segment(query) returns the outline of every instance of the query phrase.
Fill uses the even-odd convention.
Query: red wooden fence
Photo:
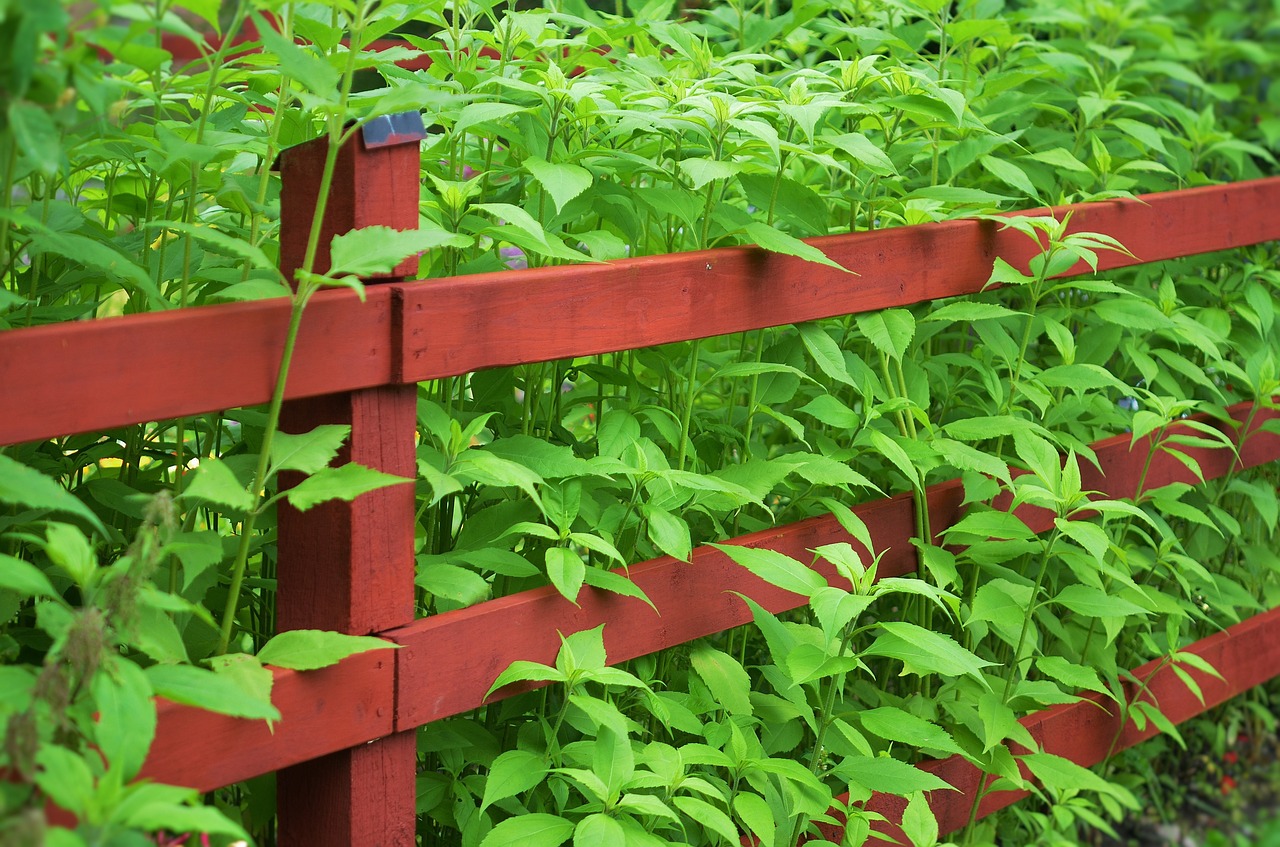
[[[761,582],[712,548],[699,549],[688,564],[665,558],[631,566],[629,573],[657,606],[586,588],[576,607],[547,587],[425,619],[413,621],[412,489],[402,485],[335,506],[281,516],[278,611],[282,625],[380,633],[403,649],[351,657],[333,668],[307,673],[277,670],[273,699],[284,717],[273,727],[165,703],[145,776],[204,790],[279,770],[280,844],[412,844],[414,828],[415,728],[475,708],[500,670],[516,658],[551,663],[560,645],[559,635],[604,623],[609,661],[618,662],[745,623],[751,616],[733,591],[750,596],[774,612],[797,607],[803,599]],[[747,247],[589,265],[379,285],[362,304],[349,291],[322,292],[308,309],[288,385],[286,425],[297,429],[335,421],[352,424],[349,458],[392,472],[412,475],[415,382],[500,365],[571,357],[917,303],[981,290],[997,257],[1023,265],[1033,252],[1025,238],[988,222],[958,221],[814,240],[832,257],[862,274],[856,277]],[[0,445],[266,402],[270,396],[288,322],[287,301],[274,300],[9,331],[0,335],[0,383],[5,393]],[[1268,179],[1074,207],[1073,227],[1112,234],[1135,254],[1104,254],[1103,267],[1119,267],[1280,239],[1280,179]],[[1181,721],[1280,672],[1280,614],[1270,611],[1190,647],[1213,662],[1226,681],[1202,679],[1207,703],[1202,705],[1166,670],[1156,672],[1151,690],[1168,716]],[[1023,719],[1046,749],[1087,765],[1099,761],[1117,730],[1116,718],[1087,701]],[[912,501],[900,495],[857,507],[884,558],[881,576],[907,574],[915,568]],[[1103,470],[1086,469],[1084,488],[1129,497],[1151,445],[1119,436],[1094,444]],[[1257,428],[1276,413],[1262,408],[1244,434],[1238,466],[1227,451],[1197,451],[1207,479],[1280,458],[1280,438]],[[832,518],[816,518],[733,540],[792,554],[847,537]],[[964,792],[933,799],[945,833],[962,824],[980,775],[960,759],[926,764]],[[955,482],[928,490],[934,533],[960,518],[962,492]],[[1157,452],[1147,474],[1148,485],[1194,478],[1181,463]],[[177,354],[210,363],[196,371],[135,366]],[[334,208],[376,207],[388,198],[364,193]],[[893,818],[897,798],[876,796],[871,805]],[[1022,516],[1038,531],[1052,522],[1029,508]],[[987,798],[984,814],[1017,798],[1008,793]],[[1129,726],[1121,738],[1125,746],[1146,737]],[[1238,422],[1250,419],[1251,405],[1231,409]]]

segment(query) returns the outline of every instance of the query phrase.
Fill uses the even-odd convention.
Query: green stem
[[[677,469],[681,471],[685,470],[687,447],[691,422],[692,410],[695,402],[697,390],[697,373],[700,357],[701,339],[697,339],[692,342],[691,360],[686,376],[686,393],[682,411],[680,441],[678,449]]]

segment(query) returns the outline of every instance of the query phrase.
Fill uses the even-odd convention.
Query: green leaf
[[[347,635],[342,633],[318,630],[288,630],[273,637],[257,652],[257,657],[262,663],[295,670],[311,670],[331,666],[351,655],[381,649],[395,649],[397,645],[376,637]]]
[[[128,782],[137,775],[143,764],[156,731],[157,714],[150,684],[142,669],[130,661],[121,659],[112,661],[108,672],[95,674],[92,684],[93,699],[98,715],[93,733],[99,749],[110,767],[118,770],[123,781]]]
[[[1015,515],[1000,511],[993,510],[981,512],[973,511],[943,532],[949,537],[955,536],[973,536],[981,540],[992,538],[1007,540],[1024,540],[1034,537],[1034,533]],[[954,543],[967,543],[957,539]]]
[[[514,114],[530,111],[529,107],[524,107],[510,103],[492,102],[474,102],[466,105],[461,111],[452,128],[453,133],[458,137],[473,126],[500,121]]]
[[[156,665],[146,669],[146,674],[156,694],[181,704],[194,706],[234,717],[274,721],[280,719],[280,713],[271,703],[247,697],[243,688],[234,680],[196,666],[182,665]]]
[[[1075,664],[1059,656],[1042,656],[1035,659],[1035,665],[1039,672],[1072,688],[1089,690],[1111,696],[1110,692],[1103,684],[1093,668]]]
[[[16,592],[20,597],[44,597],[55,598],[59,596],[44,572],[30,563],[6,554],[0,554],[0,589]]]
[[[880,707],[859,712],[858,717],[863,729],[881,738],[907,745],[914,748],[942,751],[949,754],[960,754],[964,751],[943,728],[901,709],[893,707]]]
[[[1032,587],[1018,584],[1002,578],[986,580],[976,592],[970,614],[970,620],[990,622],[1007,642],[1016,643],[1027,615],[1031,613]]]
[[[39,768],[35,781],[42,791],[60,808],[73,814],[82,815],[90,808],[94,798],[94,778],[85,759],[68,749],[54,744],[43,744],[36,753],[36,762]]]
[[[980,669],[995,664],[981,659],[954,641],[950,636],[934,632],[906,622],[884,621],[879,624],[883,632],[866,652],[871,655],[879,655],[898,659],[904,663],[904,674],[913,673],[921,675],[935,673],[949,677],[967,675],[986,685]]]
[[[626,833],[618,820],[603,813],[594,813],[582,819],[577,825],[574,832],[574,847],[626,847],[628,842]]]
[[[548,577],[559,593],[574,604],[585,578],[586,567],[581,557],[576,551],[563,547],[550,547],[545,552],[545,561]]]
[[[363,277],[390,272],[403,260],[440,247],[467,247],[471,242],[467,236],[439,230],[397,230],[384,226],[369,226],[333,237],[330,248],[331,267],[327,275],[333,277],[348,275]]]
[[[749,830],[758,839],[759,847],[775,847],[777,830],[774,814],[767,801],[757,794],[747,791],[740,791],[733,796],[733,809]]]
[[[105,536],[107,531],[96,515],[83,503],[53,480],[38,471],[0,453],[0,503],[69,514],[83,519]]]
[[[483,811],[496,801],[515,796],[532,788],[542,782],[547,772],[546,763],[542,756],[523,750],[516,749],[503,752],[492,763],[486,780],[480,810]]]
[[[739,163],[696,157],[681,160],[677,166],[689,177],[693,190],[698,190],[714,180],[722,180],[730,178],[739,172],[743,168]]]
[[[486,693],[486,699],[497,690],[511,683],[532,681],[537,682],[564,682],[567,678],[565,673],[556,668],[532,662],[521,660],[517,660],[500,673]]]
[[[836,136],[823,136],[821,140],[848,154],[856,161],[864,165],[873,173],[883,176],[896,174],[896,169],[891,159],[876,145],[860,133],[849,133]]]
[[[826,581],[812,569],[781,553],[772,550],[751,548],[734,545],[711,544],[736,562],[764,581],[788,591],[808,597],[827,585]]]
[[[689,654],[693,668],[716,699],[716,703],[732,715],[750,716],[753,712],[750,700],[751,680],[745,669],[731,656],[702,642]]]
[[[851,432],[856,432],[862,424],[861,416],[831,394],[821,394],[797,410],[809,414],[821,423],[839,430],[847,430]]]
[[[955,790],[950,784],[933,774],[892,758],[885,757],[847,756],[836,768],[836,772],[843,778],[871,790],[904,796],[916,791]]]
[[[416,584],[433,595],[455,601],[465,606],[472,605],[488,598],[491,586],[488,581],[475,572],[468,569],[442,562],[434,562],[420,568],[415,580]]]
[[[238,513],[247,513],[253,510],[255,503],[255,498],[237,478],[225,463],[215,458],[206,458],[201,460],[192,480],[188,484],[183,493],[183,497],[195,500],[202,500],[231,510]]]
[[[254,21],[265,51],[279,66],[281,73],[303,86],[325,102],[336,102],[338,94],[339,73],[328,61],[280,34],[272,24],[260,16],[254,15]]]
[[[718,835],[731,845],[738,845],[740,841],[740,836],[732,820],[720,809],[700,799],[687,796],[679,796],[674,799],[674,804],[690,818],[698,823],[712,833]]]
[[[123,822],[128,826],[150,831],[195,832],[229,836],[234,839],[249,840],[249,835],[238,825],[213,806],[192,806],[161,802],[146,804],[132,810]]]
[[[911,313],[904,309],[890,309],[881,311],[859,314],[855,319],[860,332],[872,343],[875,348],[892,360],[902,360],[915,333],[915,320]]]
[[[744,227],[745,234],[750,241],[761,248],[770,252],[796,257],[807,261],[825,265],[849,273],[855,273],[828,257],[821,249],[781,231],[763,222],[751,222]]]
[[[1078,584],[1066,587],[1054,598],[1054,602],[1064,606],[1077,614],[1087,617],[1123,617],[1148,614],[1147,610],[1123,598],[1107,594],[1099,588]]]
[[[616,594],[641,600],[656,611],[656,607],[640,587],[634,581],[616,572],[597,568],[587,568],[585,572],[584,583],[589,586]]]
[[[412,482],[405,478],[381,472],[357,463],[352,462],[336,468],[327,467],[313,474],[284,494],[292,506],[300,511],[305,511],[322,502],[336,499],[348,502],[365,493],[385,487]]]
[[[523,165],[551,197],[555,205],[557,213],[561,211],[565,205],[592,186],[593,177],[590,171],[580,166],[562,163],[550,163],[540,158],[530,157],[523,160]]]
[[[658,549],[678,560],[688,562],[691,554],[692,545],[689,527],[684,521],[667,511],[648,504],[642,504],[642,512],[647,522],[647,535]]]
[[[553,815],[542,813],[528,813],[501,821],[488,834],[481,843],[480,847],[557,847],[574,835],[575,823]]]
[[[847,369],[842,350],[820,324],[810,322],[796,325],[804,345],[822,372],[832,379],[842,384],[853,386],[854,382]]]
[[[625,734],[620,734],[607,725],[600,725],[593,748],[592,769],[605,785],[610,795],[617,796],[633,776],[635,763],[631,742]]]
[[[64,157],[58,129],[48,112],[38,106],[15,99],[8,104],[8,123],[17,147],[38,171],[47,176],[53,176],[58,172]]]
[[[939,825],[926,795],[920,791],[912,794],[903,815],[902,828],[914,847],[934,847],[937,843],[939,832]]]
[[[314,473],[328,466],[336,456],[350,433],[350,425],[321,425],[307,433],[295,434],[276,432],[271,446],[270,455],[273,471],[293,470],[308,474]]]
[[[956,301],[947,304],[929,313],[921,321],[940,321],[969,323],[980,320],[990,320],[1021,316],[1025,314],[1012,310],[1004,306],[973,301]]]
[[[1112,797],[1127,808],[1136,809],[1140,806],[1131,793],[1120,785],[1108,781],[1092,771],[1058,755],[1040,752],[1018,757],[1044,786],[1058,792],[1092,791]]]

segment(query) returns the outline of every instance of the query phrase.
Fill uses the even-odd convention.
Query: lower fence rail
[[[806,599],[760,580],[712,547],[697,549],[688,563],[665,557],[631,566],[627,573],[654,603],[655,609],[638,600],[585,588],[576,606],[546,586],[380,632],[401,649],[355,655],[326,670],[304,673],[276,669],[273,698],[283,717],[276,725],[218,715],[190,706],[162,702],[157,734],[143,777],[205,790],[309,762],[383,738],[412,739],[415,728],[530,689],[534,684],[511,685],[486,697],[494,678],[515,659],[553,663],[561,635],[605,624],[605,643],[611,665],[750,622],[750,610],[737,594],[749,596],[775,614],[799,607]],[[1140,697],[1154,702],[1175,725],[1280,674],[1280,610],[1266,611],[1183,649],[1208,661],[1221,675],[1220,679],[1191,670],[1204,694],[1200,701],[1163,659],[1131,671],[1143,684]],[[1089,767],[1158,733],[1156,727],[1124,723],[1116,704],[1094,693],[1078,701],[1032,714],[1021,721],[1044,750]],[[1145,466],[1148,486],[1198,481],[1186,465],[1149,442],[1122,434],[1093,444],[1099,467],[1083,467],[1083,487],[1107,497],[1132,497],[1139,469]],[[1280,438],[1266,426],[1280,411],[1244,402],[1230,408],[1224,427],[1251,427],[1237,434],[1238,456],[1225,449],[1189,448],[1207,480],[1280,459]],[[976,815],[982,817],[1025,797],[1027,791],[987,791],[987,776],[961,757],[919,764],[959,790],[929,796],[943,834],[967,824],[976,792],[985,792]],[[917,561],[910,540],[916,528],[910,495],[899,495],[856,506],[853,510],[868,526],[880,558],[879,577],[913,574]],[[815,518],[737,538],[728,543],[775,550],[799,558],[818,545],[852,540],[832,516]],[[927,490],[935,535],[963,516],[961,484],[948,481]],[[904,798],[876,793],[864,806],[885,818],[872,843],[887,845],[899,837]],[[1051,513],[1024,507],[1017,513],[1034,532],[1052,527]],[[412,828],[382,820],[389,827],[412,843]],[[412,755],[414,746],[406,741],[402,759]]]

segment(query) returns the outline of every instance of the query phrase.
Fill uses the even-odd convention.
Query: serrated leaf
[[[848,371],[843,354],[839,346],[819,324],[810,322],[797,325],[803,344],[822,372],[839,383],[852,386],[854,382]]]
[[[351,427],[347,425],[321,425],[307,433],[297,434],[277,432],[272,442],[270,453],[272,469],[277,470],[294,470],[307,474],[312,474],[328,466],[336,456],[350,433]]]
[[[689,655],[694,670],[707,686],[719,705],[732,715],[748,716],[753,714],[750,698],[751,680],[745,669],[731,656],[702,642]]]
[[[981,659],[954,641],[951,637],[903,621],[884,621],[879,624],[883,632],[866,652],[871,655],[887,656],[902,661],[904,665],[904,674],[911,673],[922,675],[935,673],[948,677],[968,675],[986,685],[981,672],[982,668],[992,666],[992,662]]]
[[[321,630],[290,630],[278,634],[269,640],[257,653],[258,660],[263,663],[296,670],[311,670],[331,666],[351,655],[376,650],[397,648],[396,644],[371,636],[357,636]]]
[[[545,563],[548,576],[552,584],[563,597],[576,604],[576,599],[585,578],[586,567],[580,555],[573,550],[563,547],[550,547],[545,552]]]
[[[919,748],[943,751],[950,754],[962,754],[963,750],[943,728],[901,709],[893,707],[881,707],[859,712],[858,717],[863,729],[881,738]]]
[[[785,590],[808,597],[828,584],[818,573],[803,564],[781,553],[772,550],[751,548],[735,545],[712,544],[718,549],[762,580]]]
[[[332,237],[330,248],[331,267],[327,275],[334,277],[345,275],[364,277],[390,272],[404,260],[430,250],[442,247],[467,247],[471,242],[467,236],[440,230],[421,229],[398,230],[385,226],[369,226]]]
[[[201,500],[242,513],[248,513],[254,508],[255,498],[235,476],[225,463],[215,458],[207,458],[201,460],[193,478],[184,490],[183,497],[195,500]]]
[[[405,478],[381,472],[357,463],[352,462],[336,468],[327,467],[313,474],[284,494],[290,504],[300,511],[305,511],[320,503],[336,499],[350,502],[362,494],[382,488],[412,482]]]
[[[555,205],[557,213],[568,203],[592,186],[593,177],[590,171],[578,165],[562,163],[550,163],[540,158],[530,157],[523,160],[523,166],[533,176],[552,199]]]
[[[872,344],[878,350],[892,360],[901,360],[910,344],[915,332],[915,320],[911,313],[904,309],[888,309],[880,311],[859,314],[856,318],[858,329]]]
[[[885,757],[847,756],[836,769],[841,777],[869,789],[891,794],[907,795],[917,791],[955,790],[950,784],[933,774],[892,758]]]
[[[1075,664],[1060,656],[1042,656],[1035,659],[1035,665],[1039,672],[1072,688],[1088,690],[1111,696],[1110,692],[1103,684],[1093,668]]]
[[[824,265],[849,273],[854,272],[833,260],[820,249],[762,222],[751,222],[744,227],[745,234],[752,243],[767,251],[795,257],[808,261]]]
[[[265,51],[278,63],[281,73],[302,85],[323,101],[337,101],[339,73],[328,61],[280,34],[272,24],[260,16],[254,15],[254,21]]]

